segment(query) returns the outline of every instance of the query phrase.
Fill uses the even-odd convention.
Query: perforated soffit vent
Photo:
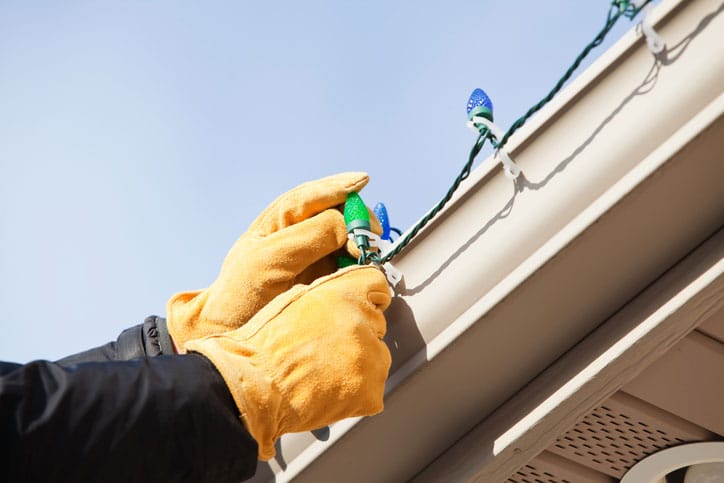
[[[663,449],[690,442],[715,439],[716,435],[684,421],[660,410],[651,411],[653,407],[631,396],[619,392],[600,406],[587,415],[570,430],[557,439],[548,449],[550,452],[614,478],[620,478],[635,464],[646,457]],[[508,478],[509,483],[530,483],[534,482],[557,483],[576,483],[556,474],[552,468],[539,469],[535,459]]]

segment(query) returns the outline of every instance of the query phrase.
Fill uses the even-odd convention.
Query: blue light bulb
[[[467,105],[467,111],[469,121],[474,117],[483,117],[493,122],[493,107],[492,102],[486,93],[481,88],[476,88],[470,96]]]
[[[383,203],[377,203],[373,209],[374,213],[380,222],[382,227],[382,231],[381,238],[384,240],[390,240],[390,227],[389,216],[386,207]]]

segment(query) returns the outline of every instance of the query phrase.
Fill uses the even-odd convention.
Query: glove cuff
[[[208,297],[208,290],[196,290],[198,291],[181,292],[172,296],[167,303],[166,310],[167,315],[166,319],[168,332],[177,347],[182,348],[187,341],[209,335],[206,333],[201,333],[198,329],[201,313]]]
[[[185,346],[186,350],[201,353],[211,361],[222,376],[237,406],[243,423],[247,430],[258,443],[259,459],[266,461],[275,456],[274,444],[283,432],[281,428],[282,397],[278,389],[262,369],[264,365],[260,354],[253,349],[229,337],[218,335],[190,341]]]

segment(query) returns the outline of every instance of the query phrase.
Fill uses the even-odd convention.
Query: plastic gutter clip
[[[665,47],[665,43],[663,39],[655,30],[651,20],[651,16],[653,9],[653,5],[649,2],[643,7],[642,12],[643,16],[641,22],[641,28],[646,40],[647,45],[652,54],[656,55],[662,52]],[[638,0],[631,3],[633,3],[637,8],[646,0]]]
[[[496,149],[494,155],[494,159],[502,164],[506,175],[510,179],[515,180],[520,175],[521,169],[510,157],[508,153],[505,149]],[[499,126],[498,126],[488,119],[481,117],[474,116],[468,123],[468,126],[472,128],[476,133],[478,130],[475,126],[475,124],[482,124],[486,126],[497,139],[501,139],[504,134]]]
[[[485,92],[481,88],[476,88],[471,95],[468,101],[467,107],[468,119],[467,126],[474,132],[479,133],[486,128],[491,132],[496,139],[502,139],[504,133],[502,129],[493,122],[493,109],[492,102]],[[496,149],[493,157],[503,165],[505,175],[511,180],[515,180],[519,175],[521,170],[510,157],[508,153],[505,149]]]
[[[351,231],[347,235],[349,239],[356,242],[362,236],[366,237],[366,243],[364,246],[365,248],[374,247],[380,247],[382,240],[379,235],[367,229],[361,228],[356,228]]]
[[[403,277],[403,273],[397,268],[389,262],[385,262],[382,266],[389,284],[393,290],[394,295],[394,290]]]

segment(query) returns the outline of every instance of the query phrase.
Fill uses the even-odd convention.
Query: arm
[[[4,481],[200,481],[237,481],[253,476],[256,467],[257,444],[244,428],[233,400],[222,378],[206,358],[198,354],[135,359],[131,361],[81,363],[71,367],[45,361],[38,361],[23,365],[0,363],[0,421],[4,449],[0,454],[0,479]]]

